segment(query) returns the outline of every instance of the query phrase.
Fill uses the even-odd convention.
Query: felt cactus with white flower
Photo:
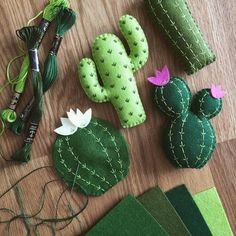
[[[96,118],[92,118],[92,110],[90,109],[83,114],[78,108],[76,111],[71,110],[67,114],[69,118],[61,118],[62,126],[54,131],[59,134],[54,145],[53,156],[56,170],[67,185],[78,191],[85,193],[86,195],[97,196],[101,195],[107,191],[120,181],[127,176],[129,167],[129,155],[127,145],[121,133],[109,122]]]
[[[225,95],[220,86],[211,85],[211,89],[204,89],[198,92],[193,98],[189,88],[185,81],[178,77],[172,75],[171,77],[167,67],[164,67],[162,71],[156,72],[156,77],[147,78],[149,82],[156,86],[155,95],[155,101],[159,110],[169,117],[169,122],[165,134],[164,143],[164,147],[168,157],[175,166],[182,168],[200,168],[204,166],[211,157],[216,145],[216,138],[214,129],[210,123],[210,119],[216,116],[222,110],[222,97]]]

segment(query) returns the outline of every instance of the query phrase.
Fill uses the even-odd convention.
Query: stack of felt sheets
[[[210,189],[192,196],[189,192],[185,185],[181,185],[165,193],[158,187],[155,188],[136,198],[131,195],[127,196],[102,219],[85,235],[88,236],[151,236],[191,236],[189,235],[198,236],[233,236],[233,234],[218,194],[216,188],[212,188]]]

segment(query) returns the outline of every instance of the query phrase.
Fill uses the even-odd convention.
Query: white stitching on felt
[[[61,159],[60,162],[67,170],[69,174],[70,173],[80,180],[81,180],[86,183],[86,184],[91,186],[95,188],[97,191],[100,190],[103,192],[105,192],[105,191],[100,185],[98,186],[92,183],[90,182],[92,181],[87,181],[84,179],[79,175],[75,173],[66,165],[65,161],[62,156],[61,151],[60,152],[58,148],[57,152],[58,151],[60,158]],[[62,173],[61,171],[57,170],[60,172],[64,177],[64,173]],[[59,149],[60,147],[60,146],[62,142],[59,142]]]
[[[174,45],[178,48],[181,53],[186,59],[189,63],[191,67],[195,70],[196,70],[195,66],[190,60],[187,56],[186,53],[184,53],[182,49],[178,46],[177,42],[172,38],[169,32],[170,31],[167,31],[161,20],[158,18],[156,12],[155,14],[155,10],[150,0],[148,0],[150,6],[156,19],[162,27],[163,29],[166,33]],[[159,2],[158,4],[160,4]]]
[[[73,151],[73,147],[71,147],[69,140],[71,139],[66,139],[66,142],[68,146],[68,150],[72,155],[75,161],[76,161],[80,164],[82,169],[85,169],[90,172],[90,174],[95,176],[99,178],[102,182],[104,182],[110,186],[111,188],[112,186],[109,181],[106,180],[105,177],[101,177],[100,175],[96,173],[96,170],[92,170],[89,168],[88,168],[86,163],[83,164],[79,159],[74,153]]]
[[[100,124],[101,123],[96,122],[92,122],[92,123],[95,127],[97,125],[101,127],[102,129],[103,127],[104,132],[107,132],[111,139],[111,140],[114,144],[115,148],[115,152],[116,152],[118,157],[118,161],[117,161],[120,166],[121,170],[118,172],[120,172],[123,179],[124,175],[124,171],[121,158],[119,151],[120,151],[117,144],[115,140],[115,137],[113,136],[112,135],[108,130],[108,129]]]
[[[83,129],[86,130],[89,136],[90,134],[95,140],[102,148],[102,152],[104,152],[107,158],[106,162],[110,165],[111,169],[110,173],[113,174],[114,178],[115,177],[116,182],[119,182],[116,174],[116,170],[114,169],[112,164],[111,161],[111,160],[108,155],[107,150],[104,146],[100,140],[100,138],[99,138],[95,135],[91,129],[87,130],[89,129],[85,128]]]
[[[180,166],[178,167],[182,167],[182,166],[179,162],[177,156],[175,154],[174,150],[175,146],[173,146],[172,139],[173,134],[172,131],[173,127],[176,122],[176,120],[179,118],[177,117],[171,124],[169,133],[168,134],[170,144],[170,148],[172,153],[174,157],[173,160],[177,161],[175,162]]]
[[[206,133],[204,129],[204,127],[202,123],[204,122],[200,120],[197,121],[201,124],[202,130],[201,134],[202,136],[202,144],[200,144],[201,149],[200,153],[196,158],[196,162],[193,164],[196,166],[198,162],[199,161],[201,160],[203,151],[206,146],[205,143],[205,137]]]
[[[189,115],[190,114],[186,113],[186,117],[182,119],[182,122],[180,134],[180,142],[181,144],[179,146],[183,153],[184,158],[182,159],[186,162],[187,166],[188,167],[190,168],[187,156],[186,157],[185,150],[184,151],[185,144],[183,142],[184,126],[184,125],[186,122],[187,118]]]

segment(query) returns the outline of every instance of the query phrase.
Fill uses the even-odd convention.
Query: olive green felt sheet
[[[145,193],[137,198],[138,200],[150,213],[160,224],[166,231],[170,236],[191,236],[191,235],[173,206],[171,204],[167,197],[165,195],[159,187],[156,187]]]

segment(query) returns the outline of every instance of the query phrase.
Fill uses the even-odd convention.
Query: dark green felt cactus
[[[156,87],[155,94],[155,101],[159,109],[170,118],[165,134],[164,143],[165,150],[170,160],[176,167],[185,168],[200,168],[204,166],[212,156],[216,143],[215,131],[209,120],[215,116],[221,111],[222,105],[222,99],[223,93],[220,88],[213,85],[211,89],[203,89],[196,94],[193,99],[188,86],[183,80],[175,76],[171,76],[170,81],[166,81],[166,84]],[[149,81],[154,84],[153,80],[149,77]]]
[[[120,39],[115,34],[104,34],[97,37],[94,42],[92,48],[93,59],[87,58],[82,59],[78,67],[78,73],[81,84],[87,95],[92,101],[101,103],[110,101],[116,109],[121,123],[124,128],[127,128],[135,126],[144,122],[146,118],[146,116],[139,94],[133,73],[142,67],[146,62],[148,58],[148,46],[146,38],[141,27],[135,18],[126,14],[119,19],[119,27],[127,42],[130,48],[130,53],[128,55],[124,46]],[[102,86],[99,82],[99,75],[103,84]]]
[[[55,167],[58,173],[67,185],[71,187],[75,190],[84,193],[88,196],[98,196],[103,194],[124,178],[128,174],[129,162],[129,157],[126,143],[121,133],[108,122],[97,118],[93,118],[87,127],[79,129],[72,135],[63,136],[59,135],[55,143],[53,152]]]
[[[158,28],[163,34],[177,55],[177,57],[182,63],[184,69],[188,74],[192,74],[196,72],[207,65],[215,61],[215,56],[213,52],[204,38],[202,33],[193,17],[186,1],[187,0],[145,0],[150,11],[150,14],[153,18]]]

